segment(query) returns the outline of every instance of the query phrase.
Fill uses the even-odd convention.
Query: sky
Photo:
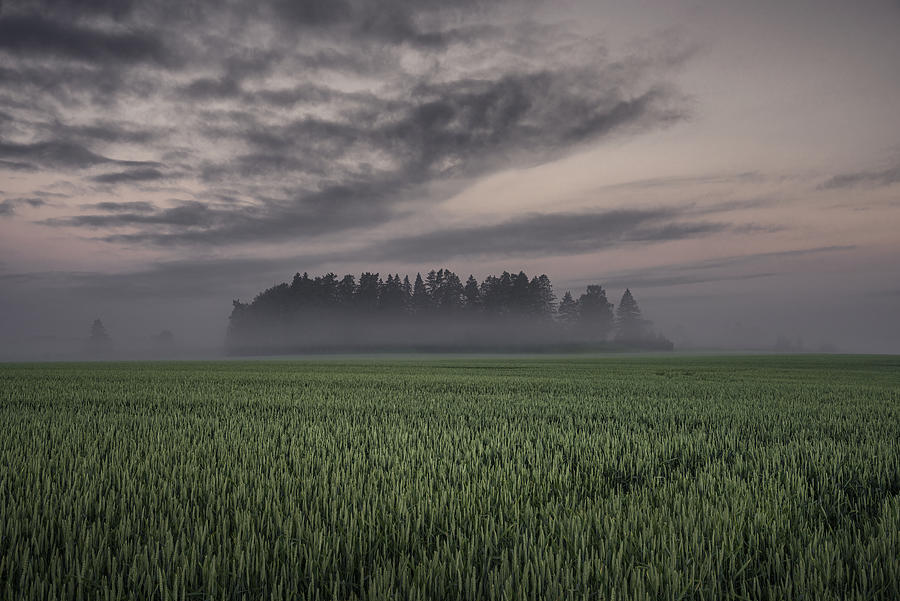
[[[769,348],[783,335],[811,350],[826,348],[852,352],[900,352],[900,2],[676,0],[599,1],[263,0],[258,2],[156,0],[4,1],[0,4],[0,339],[6,358],[86,337],[94,318],[101,317],[114,340],[137,346],[167,328],[187,347],[220,348],[233,299],[251,300],[258,291],[300,273],[411,273],[444,267],[480,278],[503,270],[550,275],[558,296],[600,282],[614,302],[628,286],[648,317],[682,348]]]

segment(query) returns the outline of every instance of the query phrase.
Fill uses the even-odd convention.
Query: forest
[[[599,284],[589,285],[577,299],[568,291],[558,300],[549,279],[545,274],[530,278],[523,272],[487,276],[480,284],[471,274],[465,282],[447,268],[416,275],[414,281],[396,274],[362,273],[358,280],[351,274],[340,278],[334,273],[311,277],[306,273],[296,273],[291,283],[280,283],[258,294],[249,304],[234,300],[226,337],[226,352],[235,355],[378,350],[407,351],[480,351],[673,350],[672,342],[653,330],[651,322],[645,319],[630,289],[625,291],[616,307],[607,298],[606,291]]]

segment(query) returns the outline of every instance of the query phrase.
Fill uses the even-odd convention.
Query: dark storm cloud
[[[126,123],[122,123],[106,120],[98,120],[89,125],[68,125],[57,122],[48,127],[48,132],[56,138],[73,139],[83,142],[145,144],[159,139],[163,134],[159,129],[155,130]]]
[[[63,170],[118,166],[117,170],[89,176],[91,182],[118,186],[122,195],[175,172],[195,199],[227,199],[140,210],[123,210],[94,203],[88,212],[42,221],[48,225],[100,230],[98,238],[120,244],[213,246],[305,239],[388,222],[417,205],[442,200],[475,178],[511,167],[528,167],[559,158],[606,137],[664,127],[686,117],[689,102],[665,80],[669,68],[686,58],[684,48],[612,58],[596,38],[529,21],[522,8],[532,2],[435,1],[273,0],[258,3],[168,2],[127,3],[46,1],[6,3],[1,29],[12,34],[0,44],[11,56],[0,68],[0,110],[21,125],[17,135],[0,143],[0,168]],[[706,226],[669,224],[666,231],[645,230],[648,239],[692,234],[678,228]],[[164,126],[148,126],[144,114]]]
[[[381,196],[389,191],[400,190],[397,182],[385,181],[360,184],[337,184],[304,194],[300,202],[293,199],[273,200],[263,205],[229,207],[225,206],[210,207],[201,203],[193,203],[191,213],[206,218],[184,224],[171,219],[171,210],[160,211],[152,215],[102,215],[78,216],[48,223],[48,225],[87,226],[92,228],[155,225],[175,226],[164,230],[146,228],[136,233],[110,234],[101,238],[109,242],[166,245],[222,245],[299,237],[307,238],[340,231],[355,227],[370,226],[386,222],[395,215]]]
[[[135,210],[122,212],[119,206],[115,207],[112,213],[97,215],[81,215],[70,217],[49,219],[42,222],[47,225],[81,226],[95,228],[147,225],[177,226],[187,228],[202,226],[208,226],[215,222],[219,214],[205,203],[194,201],[190,201],[171,208],[147,211],[142,205]]]
[[[836,189],[849,188],[859,186],[880,187],[889,186],[900,182],[900,164],[883,170],[863,171],[854,172],[837,175],[824,182],[821,187],[824,189]]]
[[[15,198],[8,198],[0,202],[0,217],[8,217],[15,214],[17,206],[23,205],[27,205],[33,208],[41,207],[47,204],[47,201],[38,197],[19,197]]]
[[[38,54],[88,62],[136,63],[145,62],[164,64],[170,60],[160,39],[150,33],[132,30],[124,31],[109,31],[78,25],[71,22],[61,22],[45,18],[37,14],[0,16],[0,49],[12,53]]]
[[[728,229],[728,224],[700,222],[680,222],[678,211],[667,209],[649,210],[622,210],[587,213],[534,214],[493,225],[482,225],[442,230],[385,241],[361,254],[388,260],[400,260],[411,257],[421,260],[443,261],[450,258],[488,256],[494,257],[513,256],[562,256],[596,251],[625,243],[639,243],[648,244],[703,236]]]
[[[750,273],[735,273],[735,269],[750,267],[774,259],[783,260],[801,257],[844,252],[856,249],[856,245],[833,245],[829,246],[722,257],[686,263],[665,265],[658,267],[611,274],[604,282],[611,287],[622,288],[628,287],[637,288],[664,287],[724,281],[764,278],[779,275],[777,271],[754,271]]]
[[[0,170],[15,171],[22,171],[31,172],[36,171],[40,168],[33,164],[16,161],[0,160]]]
[[[230,295],[256,293],[255,288],[288,278],[301,265],[319,264],[317,259],[298,259],[274,261],[267,259],[237,258],[233,259],[184,260],[153,263],[145,269],[119,273],[106,273],[83,271],[28,272],[0,274],[0,282],[12,285],[28,285],[45,289],[64,289],[69,294],[79,297],[125,300],[142,300],[204,298],[214,295],[221,297],[223,311],[230,309]]]
[[[91,180],[98,183],[111,184],[130,183],[137,182],[154,181],[167,178],[166,174],[157,169],[150,168],[146,169],[133,169],[124,171],[108,173],[92,177]]]
[[[51,140],[26,144],[0,142],[0,158],[9,159],[15,164],[23,164],[17,159],[24,159],[45,167],[61,169],[81,169],[103,164],[116,164],[126,166],[145,166],[158,165],[154,162],[118,160],[99,155],[76,143],[71,142]]]
[[[82,207],[89,210],[96,210],[106,212],[153,212],[158,208],[151,203],[143,201],[132,201],[130,202],[103,202],[85,205]]]
[[[597,100],[595,88],[575,82],[575,73],[514,74],[495,81],[462,80],[454,85],[420,86],[410,100],[392,103],[392,109],[371,125],[376,116],[356,123],[309,118],[269,128],[256,122],[251,114],[245,115],[236,129],[211,127],[207,132],[219,139],[230,135],[258,151],[239,155],[225,163],[204,165],[201,175],[206,182],[233,182],[240,177],[242,185],[265,174],[329,176],[318,189],[298,191],[279,200],[248,207],[209,209],[215,219],[187,224],[183,230],[167,219],[152,221],[138,214],[130,224],[126,216],[78,216],[51,222],[56,225],[99,227],[141,226],[145,231],[107,236],[109,241],[166,244],[215,244],[247,242],[332,233],[366,224],[383,223],[395,215],[392,205],[421,193],[425,184],[442,179],[475,177],[510,164],[515,159],[538,162],[552,158],[578,144],[624,127],[647,128],[678,118],[678,113],[656,106],[664,92],[654,89],[634,98],[624,98],[621,89],[604,89],[605,98]],[[390,157],[390,166],[375,169],[355,157],[368,151]],[[174,226],[164,231],[148,227],[162,224]],[[566,90],[557,95],[544,94],[545,89]]]

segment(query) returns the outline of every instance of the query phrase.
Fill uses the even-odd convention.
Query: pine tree
[[[616,317],[615,322],[616,332],[615,339],[619,341],[634,342],[640,341],[646,338],[646,334],[648,323],[642,317],[641,311],[629,289],[626,289],[616,310]]]
[[[414,313],[419,314],[427,312],[431,307],[431,301],[420,273],[417,274],[413,287],[411,299],[411,305]]]
[[[583,331],[592,338],[598,340],[606,340],[613,326],[613,321],[612,303],[608,302],[605,291],[598,285],[589,285],[585,293],[580,296],[578,301],[579,311],[579,325],[583,326]]]
[[[410,283],[408,275],[405,275],[403,281],[402,286],[403,290],[408,302],[412,295],[412,287]]]
[[[471,273],[467,280],[464,288],[465,306],[468,312],[473,313],[481,310],[481,296],[478,283]]]
[[[559,319],[566,327],[574,326],[578,319],[578,304],[573,298],[570,292],[566,291],[559,305],[558,311]]]
[[[529,284],[530,294],[530,301],[529,312],[542,319],[551,319],[555,309],[555,304],[556,298],[553,292],[551,283],[548,276],[544,275],[533,277]]]

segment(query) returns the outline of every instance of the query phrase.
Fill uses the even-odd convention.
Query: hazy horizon
[[[601,283],[614,303],[629,287],[648,318],[681,349],[768,349],[782,336],[813,351],[900,353],[900,120],[895,104],[900,94],[900,4],[896,0],[764,2],[651,0],[637,3],[521,0],[437,2],[336,0],[233,2],[5,0],[0,9],[0,360],[48,356],[84,341],[95,318],[101,318],[120,349],[144,350],[161,330],[170,330],[185,353],[221,349],[233,299],[245,300],[299,272],[410,274],[446,267],[465,278],[507,271],[550,276],[557,297]]]

